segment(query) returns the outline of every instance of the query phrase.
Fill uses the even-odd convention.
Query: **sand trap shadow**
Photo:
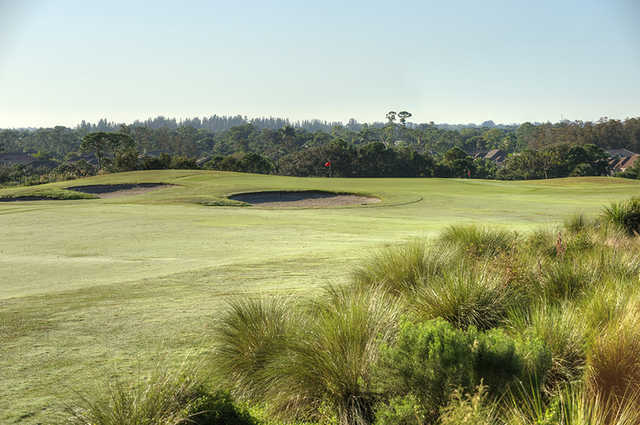
[[[141,194],[167,187],[175,186],[174,185],[163,183],[134,183],[130,184],[120,184],[75,186],[64,188],[67,190],[75,191],[90,194],[94,194],[101,198],[108,198],[131,195]]]
[[[365,196],[352,194],[342,194],[320,191],[267,191],[265,192],[257,192],[236,194],[228,197],[229,199],[244,202],[256,206],[274,208],[295,207],[312,208],[331,207],[353,205],[363,205],[381,202],[379,198]]]

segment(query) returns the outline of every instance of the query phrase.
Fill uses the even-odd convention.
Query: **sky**
[[[406,110],[413,113],[412,122],[480,123],[486,120],[509,123],[639,117],[640,109],[640,0],[512,0],[332,1],[202,1],[196,0],[174,1],[0,0],[0,128],[66,125],[103,118],[120,123],[162,115],[177,118],[217,115],[275,116],[294,120],[315,119],[344,122],[353,117],[362,122],[383,121],[388,110]]]

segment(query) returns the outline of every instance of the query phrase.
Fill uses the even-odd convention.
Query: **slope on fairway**
[[[382,245],[431,235],[451,223],[482,223],[522,230],[557,222],[576,210],[595,214],[603,204],[638,194],[640,187],[636,181],[608,178],[582,178],[527,182],[506,182],[454,179],[352,179],[296,178],[199,171],[174,170],[115,174],[34,187],[1,189],[0,196],[8,194],[61,193],[71,185],[164,183],[176,185],[147,193],[116,198],[0,203],[0,383],[0,423],[47,423],[51,411],[71,395],[71,389],[86,389],[94,379],[150,369],[160,353],[174,360],[193,347],[207,347],[206,332],[227,296],[267,293],[307,293],[328,282],[341,282],[354,262]],[[245,206],[227,206],[226,194],[265,190],[319,190],[379,196],[383,202],[366,206],[314,209],[267,209]]]

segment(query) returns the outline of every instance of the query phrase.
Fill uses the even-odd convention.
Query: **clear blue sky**
[[[352,117],[362,121],[383,120],[386,110],[411,110],[415,122],[469,123],[491,119],[497,122],[557,121],[561,118],[595,120],[603,116],[622,119],[640,115],[640,0],[590,0],[380,1],[182,1],[0,0],[0,127],[75,125],[82,119],[94,121],[102,117],[121,122],[161,115],[172,117],[234,114],[345,121]]]

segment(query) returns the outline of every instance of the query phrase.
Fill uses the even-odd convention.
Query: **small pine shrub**
[[[419,400],[412,394],[392,398],[388,403],[381,403],[376,410],[375,418],[375,425],[422,425],[427,423],[427,416]]]
[[[479,332],[473,327],[465,331],[454,327],[449,323],[440,319],[415,324],[409,321],[403,322],[393,345],[382,346],[380,361],[374,374],[379,392],[390,397],[403,397],[411,395],[416,398],[428,420],[435,421],[441,409],[446,404],[452,391],[459,387],[463,391],[468,391],[485,381],[487,393],[496,396],[504,392],[513,384],[522,380],[531,379],[528,361],[522,353],[527,350],[519,347],[515,341],[499,330],[492,330],[486,333]],[[398,411],[398,406],[390,403],[384,412]],[[543,350],[533,355],[540,357],[547,355]],[[544,370],[533,372],[543,374]],[[532,347],[529,352],[536,351]]]
[[[416,324],[406,321],[402,323],[394,345],[382,346],[381,359],[376,374],[380,393],[398,396],[415,395],[423,407],[429,420],[436,420],[440,407],[445,404],[452,390],[459,387],[466,389],[470,388],[474,381],[474,356],[472,351],[473,339],[470,335],[454,327],[449,323],[441,319]]]

